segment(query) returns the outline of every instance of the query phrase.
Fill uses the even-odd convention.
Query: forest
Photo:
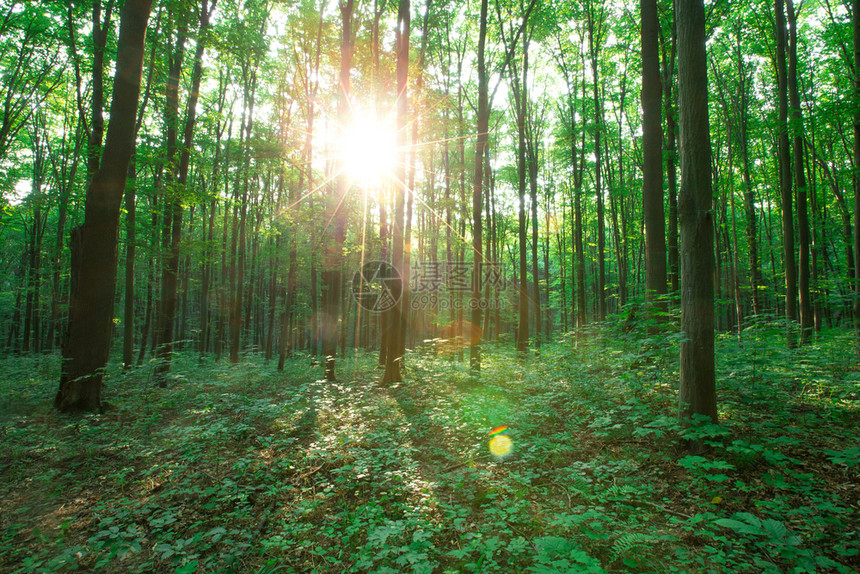
[[[501,573],[860,572],[860,2],[845,0],[581,0],[0,0],[0,572]]]

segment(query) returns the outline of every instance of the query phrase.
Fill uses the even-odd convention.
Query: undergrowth
[[[429,349],[407,353],[404,383],[381,388],[374,355],[360,353],[341,360],[338,384],[314,380],[321,370],[304,354],[291,359],[283,372],[251,356],[235,367],[178,354],[167,389],[155,387],[147,367],[126,373],[111,364],[105,381],[109,408],[103,415],[60,415],[51,408],[59,362],[53,355],[0,360],[0,569],[4,572],[361,572],[394,573],[525,572],[852,572],[860,568],[858,501],[860,378],[847,333],[832,332],[802,350],[783,350],[781,326],[763,322],[737,337],[724,335],[717,341],[720,426],[703,420],[686,427],[676,421],[678,336],[598,326],[544,346],[539,356],[519,357],[508,347],[485,345],[483,369],[477,379],[453,356],[437,356]],[[513,452],[499,459],[488,451],[489,431],[507,425]],[[681,446],[692,440],[706,448],[693,454]]]

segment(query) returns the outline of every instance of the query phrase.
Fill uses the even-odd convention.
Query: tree
[[[523,59],[522,82],[515,70],[512,76],[512,84],[515,103],[515,111],[517,135],[517,160],[518,226],[519,276],[518,321],[516,348],[523,357],[529,347],[529,288],[527,278],[527,249],[526,182],[528,170],[526,155],[526,124],[528,90],[527,86],[528,76],[528,34],[523,36]]]
[[[798,293],[800,310],[801,344],[808,344],[811,340],[813,328],[813,313],[810,292],[810,229],[808,212],[807,187],[805,174],[804,131],[798,84],[797,59],[798,44],[797,29],[797,14],[792,0],[786,0],[789,29],[789,43],[787,84],[791,117],[790,125],[793,142],[793,156],[794,180],[796,188],[796,197],[799,251],[798,264]]]
[[[778,141],[779,177],[781,205],[785,276],[785,316],[788,323],[787,340],[789,348],[795,346],[794,331],[790,326],[797,316],[797,272],[795,258],[794,231],[792,197],[792,177],[789,140],[788,111],[788,84],[786,60],[786,27],[784,5],[784,0],[775,0],[775,22],[778,98]]]
[[[113,303],[116,280],[117,246],[120,204],[124,190],[128,166],[134,143],[134,129],[141,82],[145,34],[153,0],[127,0],[121,13],[116,66],[109,124],[100,167],[87,188],[84,223],[73,236],[77,261],[73,269],[68,341],[63,351],[64,360],[55,406],[62,411],[95,411],[101,408],[102,371],[107,363],[112,332]]]
[[[183,213],[182,201],[187,183],[192,145],[197,115],[197,105],[203,73],[202,61],[206,45],[210,19],[217,0],[202,0],[198,15],[199,29],[191,79],[191,86],[185,108],[185,120],[182,136],[183,141],[181,147],[177,146],[178,110],[178,86],[180,79],[184,38],[181,31],[177,44],[176,53],[172,55],[169,75],[167,104],[168,144],[167,149],[170,180],[168,187],[172,197],[165,215],[165,243],[168,249],[166,265],[163,270],[158,332],[159,338],[157,353],[159,360],[156,370],[159,376],[169,372],[173,349],[177,299],[177,292]],[[160,384],[166,384],[162,376]]]
[[[702,0],[677,0],[679,131],[682,182],[678,200],[681,276],[681,326],[679,410],[684,419],[700,414],[717,421],[714,354],[714,298],[713,275],[714,265],[713,244],[714,222],[711,207],[711,161],[704,9]]]
[[[472,285],[472,297],[475,304],[472,313],[471,321],[474,329],[481,324],[482,311],[477,304],[480,295],[480,283],[483,254],[482,231],[483,222],[482,217],[483,202],[482,197],[484,173],[484,156],[488,141],[490,107],[489,102],[489,82],[486,57],[486,45],[488,10],[488,0],[481,0],[478,42],[478,93],[477,132],[475,148],[472,202],[472,213],[473,229],[472,246],[474,258]],[[480,341],[472,340],[470,348],[470,366],[473,374],[480,370],[481,360]]]
[[[336,381],[335,366],[335,358],[338,339],[338,326],[340,310],[342,279],[343,246],[346,236],[346,211],[343,206],[349,186],[348,175],[338,168],[335,189],[328,199],[328,210],[332,224],[332,239],[327,247],[323,276],[323,296],[322,301],[323,323],[322,350],[325,357],[325,380]],[[354,0],[341,0],[340,9],[342,23],[341,54],[337,100],[338,120],[342,130],[346,125],[350,117],[349,99],[351,91],[350,77],[354,44],[353,20],[354,16]]]
[[[852,15],[854,54],[854,113],[853,117],[854,139],[853,153],[854,157],[853,185],[854,189],[854,239],[853,252],[855,265],[854,270],[854,317],[858,354],[860,354],[860,0],[854,0]]]
[[[408,190],[406,174],[407,152],[408,102],[407,87],[409,56],[410,26],[410,0],[400,0],[398,6],[397,27],[395,32],[396,44],[396,73],[397,91],[396,102],[398,155],[394,181],[395,195],[392,258],[393,267],[401,274],[400,298],[387,315],[387,351],[385,355],[385,371],[382,380],[385,384],[402,381],[401,364],[405,350],[406,316],[408,309],[404,304],[408,279],[405,266],[406,260],[404,252],[405,208],[405,197]]]
[[[643,151],[643,172],[642,195],[645,232],[645,287],[647,300],[653,304],[666,292],[666,253],[662,179],[662,134],[660,109],[661,101],[661,85],[658,49],[659,24],[656,0],[640,0],[641,18],[642,89],[641,96],[643,131],[642,145]],[[665,310],[665,302],[661,306]]]
[[[605,320],[607,308],[606,293],[605,229],[604,212],[604,198],[601,186],[602,166],[602,157],[601,136],[603,120],[599,87],[599,45],[603,42],[605,8],[601,7],[600,12],[596,12],[594,6],[594,0],[588,0],[588,21],[589,49],[591,60],[592,86],[594,113],[594,126],[593,130],[594,144],[595,170],[594,174],[596,201],[598,265],[599,269],[598,286],[598,320]]]

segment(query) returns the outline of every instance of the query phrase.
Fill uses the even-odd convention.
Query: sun
[[[357,184],[364,187],[376,187],[392,176],[395,165],[397,150],[395,134],[393,130],[385,121],[366,115],[362,115],[355,118],[352,124],[343,133],[340,143],[340,152],[343,163],[343,171]]]

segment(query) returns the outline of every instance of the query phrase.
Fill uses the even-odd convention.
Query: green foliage
[[[65,416],[50,409],[57,357],[15,358],[0,363],[3,480],[0,492],[0,570],[12,572],[466,572],[851,572],[858,564],[851,474],[856,468],[857,414],[852,399],[857,387],[850,370],[834,368],[832,356],[844,341],[836,334],[821,339],[814,349],[781,354],[782,332],[765,326],[747,331],[741,347],[734,336],[718,341],[721,425],[702,419],[679,425],[672,365],[677,343],[657,346],[599,327],[572,345],[545,345],[541,358],[522,361],[506,348],[487,346],[481,380],[472,379],[466,365],[427,353],[409,355],[407,381],[388,389],[376,385],[375,356],[346,356],[340,384],[309,379],[307,356],[296,356],[283,373],[254,360],[232,367],[179,355],[169,389],[154,388],[145,369],[130,373],[108,368],[107,392],[112,408],[102,415]],[[488,450],[489,431],[506,424],[515,451],[498,460]],[[703,452],[684,451],[686,441],[700,442]]]

